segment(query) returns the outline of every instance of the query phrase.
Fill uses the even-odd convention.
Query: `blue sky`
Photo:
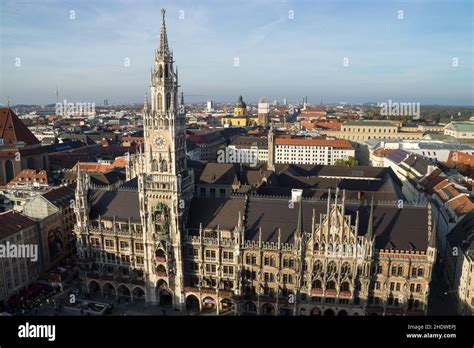
[[[73,102],[95,102],[100,104],[106,98],[112,103],[140,102],[149,88],[150,70],[158,43],[162,8],[166,8],[168,37],[179,70],[180,84],[188,102],[204,101],[210,99],[217,101],[235,101],[240,93],[248,101],[257,101],[259,97],[266,96],[271,100],[296,101],[307,95],[310,102],[373,102],[395,101],[458,105],[474,105],[473,2],[460,0],[336,0],[280,1],[274,0],[154,1],[138,0],[106,1],[64,1],[0,0],[0,103],[5,104],[8,96],[13,103],[55,103],[55,87],[59,88],[61,98]],[[343,66],[344,57],[348,58],[349,66]],[[70,19],[70,11],[75,11],[75,19]],[[15,66],[16,58],[20,58],[21,66]],[[239,59],[239,67],[234,66],[235,57]],[[398,19],[399,10],[403,11],[403,19]],[[130,67],[124,64],[126,58],[130,59]],[[453,68],[454,57],[460,63]]]

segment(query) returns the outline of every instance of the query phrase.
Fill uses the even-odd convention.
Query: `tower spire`
[[[373,219],[374,201],[374,197],[372,196],[371,204],[370,208],[370,212],[368,224],[368,230],[367,232],[369,241],[370,240],[372,240],[373,236]]]
[[[301,236],[303,232],[303,220],[302,203],[302,199],[300,198],[298,214],[297,221],[296,234],[299,236]]]
[[[168,42],[166,30],[165,17],[166,10],[164,9],[161,10],[162,16],[162,22],[160,38],[160,47],[159,51],[161,54],[169,52]]]

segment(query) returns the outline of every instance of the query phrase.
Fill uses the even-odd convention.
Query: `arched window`
[[[168,170],[168,168],[167,161],[163,159],[161,163],[161,172],[167,172]]]
[[[350,291],[350,287],[348,282],[343,282],[341,285],[341,291],[346,291],[346,292]]]
[[[417,276],[419,277],[423,277],[424,275],[424,269],[421,265],[418,269],[418,273]]]
[[[169,76],[169,68],[168,64],[165,64],[165,78],[168,78]]]
[[[163,98],[161,94],[162,93],[158,93],[157,99],[158,101],[158,110],[161,111],[163,107]]]
[[[327,283],[326,290],[334,290],[336,289],[336,285],[335,281],[330,281]]]
[[[265,256],[264,259],[264,265],[268,266],[270,262],[269,256]]]
[[[314,264],[313,269],[314,273],[320,273],[322,270],[322,264],[320,260],[317,260]]]
[[[350,263],[345,262],[342,266],[341,269],[341,273],[344,275],[348,274],[349,273],[350,273],[351,268],[349,264]]]
[[[152,171],[157,171],[159,170],[158,166],[158,162],[155,158],[152,162]]]
[[[159,74],[159,78],[163,78],[163,68],[161,64],[159,67],[159,72],[158,70]]]
[[[322,289],[322,284],[321,280],[317,279],[313,281],[312,287],[315,289]]]
[[[271,262],[270,260],[271,264],[269,264],[273,267],[277,266],[276,265],[275,257],[273,256],[271,256]]]
[[[293,258],[290,258],[289,263],[289,268],[293,269],[295,264],[295,262]]]
[[[334,261],[330,261],[328,264],[327,269],[328,274],[332,274],[332,273],[336,272],[336,267],[337,269],[336,263]]]
[[[166,98],[166,111],[168,111],[170,109],[171,105],[171,94],[169,93],[167,93]]]
[[[166,268],[162,265],[161,264],[156,267],[156,272],[161,275],[167,274],[166,273]]]

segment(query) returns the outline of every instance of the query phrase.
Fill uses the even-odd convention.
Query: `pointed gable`
[[[4,146],[14,145],[22,141],[25,145],[33,145],[40,144],[39,141],[10,108],[0,108],[0,137],[3,141]]]

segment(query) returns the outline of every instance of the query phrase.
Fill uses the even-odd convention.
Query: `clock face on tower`
[[[154,139],[154,143],[158,148],[162,148],[164,147],[166,142],[164,137],[162,136],[156,136]]]

